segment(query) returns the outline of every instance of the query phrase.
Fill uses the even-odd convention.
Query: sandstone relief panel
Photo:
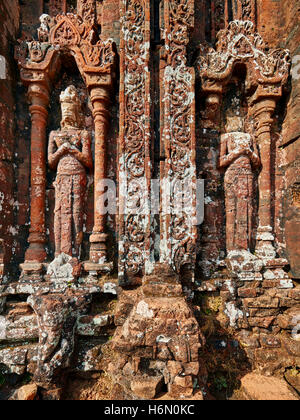
[[[60,96],[62,112],[61,130],[51,132],[49,141],[48,152],[48,163],[51,168],[58,171],[55,182],[55,218],[54,222],[55,238],[55,252],[56,256],[62,253],[80,259],[80,248],[83,236],[84,199],[86,194],[87,180],[86,169],[93,169],[90,134],[82,128],[82,117],[80,109],[81,106],[78,94],[74,86],[69,86]]]
[[[227,133],[221,136],[220,159],[219,166],[226,169],[224,180],[226,215],[226,247],[228,253],[235,250],[243,250],[247,251],[252,248],[253,238],[253,210],[255,194],[254,187],[254,170],[258,168],[260,164],[260,160],[257,147],[252,137],[249,133],[245,133],[243,117],[229,116],[228,115],[225,128]]]
[[[14,33],[3,37],[16,44],[15,57],[20,73],[14,72],[6,44],[0,47],[0,54],[6,59],[10,88],[7,92],[0,75],[0,133],[1,176],[0,212],[2,216],[0,246],[0,398],[18,399],[26,392],[7,385],[14,377],[18,383],[29,379],[33,390],[29,399],[84,399],[139,400],[163,398],[172,399],[232,399],[245,374],[253,371],[268,376],[280,376],[299,392],[299,359],[300,284],[295,275],[299,266],[295,227],[300,205],[298,165],[289,161],[292,149],[297,160],[297,140],[289,134],[290,108],[297,95],[296,78],[290,74],[291,54],[287,48],[296,42],[282,34],[275,11],[287,9],[283,1],[253,0],[230,1],[226,0],[37,0],[20,4],[20,41]],[[284,28],[291,28],[291,12],[279,16]],[[12,14],[0,3],[0,33],[3,15]],[[204,209],[204,222],[198,220],[199,205]],[[204,198],[199,192],[199,185],[204,185]]]

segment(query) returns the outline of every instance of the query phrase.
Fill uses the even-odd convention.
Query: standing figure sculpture
[[[225,175],[224,181],[226,212],[226,240],[227,252],[241,250],[250,251],[252,242],[253,228],[253,209],[254,187],[254,170],[260,166],[260,160],[256,144],[253,140],[251,135],[244,132],[244,121],[242,117],[238,116],[228,116],[226,123],[226,133],[221,136],[220,160],[219,165],[222,168],[227,168]]]
[[[77,91],[74,86],[69,86],[60,96],[62,116],[61,126],[60,130],[51,132],[50,137],[48,151],[48,161],[50,168],[57,169],[57,174],[55,182],[55,210],[54,223],[55,245],[55,255],[56,257],[63,253],[75,258],[80,258],[80,247],[83,237],[83,209],[87,183],[87,179],[86,168],[92,169],[93,163],[91,149],[91,138],[88,131],[82,129],[82,123],[81,104]]]

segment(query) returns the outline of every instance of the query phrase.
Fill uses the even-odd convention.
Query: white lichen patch
[[[0,316],[0,340],[2,340],[6,339],[6,332],[7,322],[5,317],[4,316]]]
[[[103,288],[103,293],[113,294],[116,295],[117,293],[117,285],[111,282],[106,282],[108,283],[104,283]]]
[[[228,317],[230,321],[230,326],[234,328],[237,326],[237,320],[243,318],[243,312],[237,308],[236,307],[234,302],[227,302],[226,304],[226,308],[224,312]]]
[[[146,302],[142,300],[142,301],[139,302],[136,309],[136,313],[141,316],[145,318],[153,318],[154,316],[154,314],[152,310],[151,310]]]

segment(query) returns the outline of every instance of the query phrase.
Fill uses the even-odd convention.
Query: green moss
[[[227,389],[228,387],[227,381],[225,377],[222,375],[215,377],[214,380],[213,385],[216,389],[216,390],[220,392]]]

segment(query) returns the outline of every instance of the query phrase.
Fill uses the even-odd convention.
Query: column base
[[[22,264],[20,264],[21,274],[19,282],[23,283],[26,282],[40,282],[44,280],[44,275],[46,271],[46,269],[45,264],[37,262],[26,261]]]
[[[25,254],[25,263],[42,263],[46,260],[47,256],[47,254],[43,244],[39,243],[31,243]]]
[[[286,267],[290,264],[286,259],[282,258],[275,258],[277,259],[270,260],[266,262],[264,274],[263,273],[264,280],[268,280],[274,282],[278,288],[289,289],[294,287],[292,279],[290,278],[288,274],[284,269]]]
[[[100,265],[104,265],[107,264],[107,243],[108,235],[104,233],[92,233],[89,240],[90,240],[90,253],[89,251],[90,258],[90,262],[93,263]]]
[[[89,273],[90,276],[97,276],[105,274],[110,274],[113,270],[113,264],[112,262],[102,263],[104,264],[95,263],[91,261],[87,261],[83,263],[84,270]]]
[[[257,236],[256,238],[257,242],[255,251],[255,255],[261,259],[265,262],[272,260],[276,258],[276,251],[274,245],[274,236],[272,232],[272,227],[268,226],[263,226],[265,227],[259,227],[257,231]]]

